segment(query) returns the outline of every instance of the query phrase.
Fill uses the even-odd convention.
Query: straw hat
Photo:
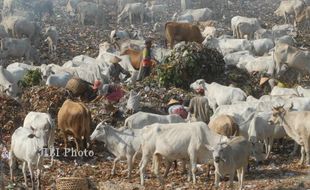
[[[168,105],[179,104],[179,101],[175,99],[171,99],[168,103],[167,105],[170,106]]]
[[[118,58],[120,57],[115,56],[111,58],[110,61],[112,63],[118,63],[123,59]]]
[[[268,77],[262,77],[260,80],[259,86],[260,84],[260,86],[267,82],[269,79]]]
[[[102,84],[100,80],[95,80],[93,87],[92,87],[94,90],[98,89],[101,85]]]

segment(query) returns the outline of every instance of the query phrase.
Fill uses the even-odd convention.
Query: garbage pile
[[[23,103],[24,108],[27,109],[27,112],[32,111],[42,112],[49,113],[51,114],[52,118],[56,118],[59,110],[65,100],[69,98],[69,95],[66,90],[67,89],[54,87],[46,86],[34,86],[36,87],[29,88],[25,90],[21,98]]]
[[[166,87],[169,86],[181,87],[187,90],[192,82],[198,79],[204,79],[208,82],[212,82],[216,78],[224,71],[225,63],[222,54],[217,51],[218,50],[207,48],[202,45],[195,42],[191,42],[186,44],[182,43],[178,44],[166,58],[161,65],[158,66],[157,69],[159,84]]]
[[[26,114],[24,110],[22,105],[17,101],[9,96],[5,94],[0,94],[0,132],[3,134],[12,134],[17,127],[22,126],[23,120]]]
[[[22,80],[19,81],[19,86],[23,87],[23,88],[27,87],[31,87],[34,86],[39,85],[42,79],[41,74],[42,76],[42,74],[39,69],[35,69],[37,70],[28,70],[27,72],[22,79]]]

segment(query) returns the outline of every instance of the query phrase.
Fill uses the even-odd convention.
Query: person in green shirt
[[[145,40],[145,48],[143,50],[142,61],[139,74],[138,81],[143,80],[143,79],[151,74],[152,64],[153,64],[152,59],[152,50],[151,52],[152,41],[150,39],[146,39],[148,40]]]

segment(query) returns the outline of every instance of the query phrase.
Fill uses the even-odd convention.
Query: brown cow
[[[210,121],[208,125],[211,130],[221,135],[223,135],[229,137],[234,136],[238,136],[239,134],[239,127],[235,120],[232,116],[226,115],[221,115]]]
[[[58,113],[58,128],[60,129],[64,139],[65,148],[67,148],[67,135],[72,134],[74,138],[76,146],[76,148],[79,152],[80,148],[80,146],[79,146],[82,141],[82,136],[83,138],[83,143],[82,147],[86,148],[87,144],[87,142],[89,142],[90,133],[91,121],[91,114],[87,107],[82,103],[80,102],[74,102],[70,100],[66,100],[63,104]]]
[[[134,69],[139,70],[140,68],[140,64],[142,60],[142,51],[139,51],[129,48],[127,49],[123,51],[122,51],[120,55],[122,56],[123,55],[128,55],[130,59],[131,65],[132,65]]]
[[[204,39],[203,38],[199,28],[197,25],[193,25],[189,23],[168,22],[165,25],[165,29],[166,45],[166,47],[168,42],[170,45],[171,50],[174,46],[175,41],[179,41],[192,42],[202,43]]]

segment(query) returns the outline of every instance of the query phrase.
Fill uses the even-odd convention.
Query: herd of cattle
[[[44,155],[40,154],[44,148],[49,148],[52,156],[51,165],[53,164],[53,157],[56,125],[60,129],[66,148],[68,135],[73,135],[77,151],[88,147],[93,140],[103,141],[107,149],[116,157],[111,173],[115,175],[115,164],[120,160],[126,160],[128,165],[128,175],[130,179],[135,159],[139,160],[141,184],[144,183],[147,162],[152,159],[154,173],[163,185],[164,181],[159,172],[160,163],[163,159],[167,163],[164,176],[167,176],[171,165],[176,160],[182,162],[184,170],[188,167],[188,179],[196,183],[197,164],[215,164],[215,185],[219,186],[220,176],[229,175],[231,186],[236,170],[241,189],[249,157],[253,156],[257,161],[268,159],[271,152],[274,140],[289,136],[296,142],[293,154],[297,151],[298,145],[302,146],[300,164],[310,164],[310,126],[307,119],[310,118],[310,90],[299,86],[295,88],[285,88],[273,87],[272,92],[257,99],[234,87],[222,85],[214,82],[209,84],[202,79],[192,82],[190,87],[197,92],[203,90],[204,96],[192,98],[189,108],[190,112],[200,106],[192,102],[203,102],[207,119],[194,115],[185,120],[177,115],[159,115],[151,113],[137,112],[126,119],[124,127],[117,129],[103,122],[99,123],[93,133],[91,127],[92,120],[91,113],[84,103],[66,100],[57,114],[57,125],[48,113],[31,112],[26,116],[23,126],[15,130],[12,136],[10,152],[10,174],[12,180],[15,160],[22,160],[25,183],[27,186],[26,166],[28,166],[31,176],[32,188],[34,186],[33,164],[37,169],[37,185],[40,186],[40,176],[42,169]],[[99,0],[95,2],[76,0],[69,0],[65,8],[69,16],[77,15],[79,23],[83,25],[89,22],[100,25],[106,24],[104,8],[117,4],[118,22],[133,23],[137,20],[144,23],[146,15],[154,25],[154,31],[164,36],[171,49],[182,44],[177,42],[189,42],[194,41],[208,47],[216,48],[223,54],[226,65],[235,65],[250,72],[262,72],[275,76],[288,67],[292,67],[309,73],[310,52],[296,47],[297,27],[302,23],[310,26],[310,8],[304,0],[282,0],[274,15],[285,17],[286,24],[276,25],[269,29],[262,28],[263,24],[259,19],[237,16],[231,17],[231,26],[232,36],[226,35],[219,36],[220,28],[207,20],[214,19],[214,11],[206,7],[199,9],[189,9],[176,13],[170,22],[162,22],[168,19],[166,14],[171,1],[157,1],[139,2],[132,0],[121,0],[117,1]],[[30,1],[4,0],[0,30],[2,58],[17,57],[25,57],[25,63],[13,63],[5,67],[0,65],[0,91],[18,99],[23,90],[17,84],[29,70],[40,69],[45,86],[65,87],[69,79],[75,76],[92,83],[96,80],[109,81],[108,71],[110,58],[116,55],[122,58],[121,66],[133,74],[127,83],[135,83],[139,67],[132,63],[132,54],[125,51],[132,48],[140,50],[144,46],[142,32],[137,30],[132,33],[125,30],[111,30],[110,42],[100,43],[98,58],[81,55],[75,57],[61,66],[54,64],[28,65],[29,61],[36,64],[40,62],[36,48],[42,39],[47,40],[50,53],[56,55],[57,43],[60,37],[55,26],[48,26],[43,33],[40,22],[46,13],[50,15],[54,14],[52,1],[46,0],[34,1],[31,7],[27,6]],[[171,51],[165,47],[155,46],[153,50],[156,59],[160,61]],[[38,23],[33,18],[33,13],[40,18]],[[21,4],[29,9],[20,8]],[[225,1],[227,5],[233,2]],[[192,23],[199,22],[199,26]]]

